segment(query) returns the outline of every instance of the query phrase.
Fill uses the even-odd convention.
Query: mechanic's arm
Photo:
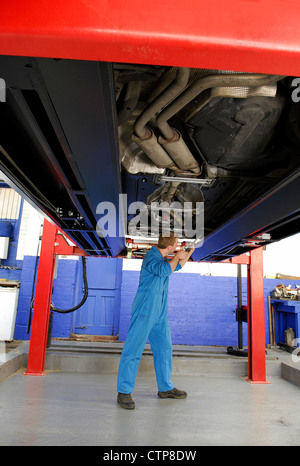
[[[186,262],[185,257],[186,259],[187,254],[185,251],[181,250],[177,252],[171,260],[167,262],[170,264],[172,271],[173,272],[174,272],[178,265],[178,262],[181,266],[181,262]]]
[[[182,268],[190,258],[193,253],[195,250],[195,248],[191,248],[188,253],[184,252],[185,256],[185,257],[179,260],[179,264],[180,264]]]

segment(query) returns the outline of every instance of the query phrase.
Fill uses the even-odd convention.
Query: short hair
[[[170,232],[170,234],[168,237],[164,237],[161,233],[160,237],[159,235],[158,248],[162,249],[166,249],[169,246],[173,246],[177,238],[175,237],[173,232]]]

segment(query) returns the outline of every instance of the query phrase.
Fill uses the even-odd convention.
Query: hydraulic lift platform
[[[141,5],[140,0],[133,0],[127,4],[120,0],[106,2],[77,0],[28,2],[18,0],[1,5],[0,28],[0,54],[4,57],[31,57],[52,59],[48,77],[60,61],[62,66],[72,66],[71,60],[102,62],[100,68],[105,68],[105,62],[131,63],[211,69],[296,76],[300,76],[300,42],[297,3],[293,0],[283,2],[267,0],[263,2],[228,0],[222,3],[222,13],[219,0],[207,2],[192,0],[188,6],[178,0],[153,1],[150,7]],[[299,168],[274,188],[208,238],[197,260],[226,260],[232,263],[247,264],[248,274],[249,383],[266,383],[265,362],[265,336],[262,250],[259,238],[266,232],[271,231],[278,235],[277,239],[284,237],[290,225],[289,235],[300,230],[299,188],[300,172]],[[58,254],[86,255],[91,244],[96,255],[115,256],[123,244],[101,244],[91,227],[95,205],[91,200],[95,185],[99,184],[96,174],[86,170],[85,159],[80,174],[87,186],[89,197],[79,181],[76,163],[70,168],[65,158],[63,167],[53,158],[53,154],[43,139],[40,143],[46,148],[49,179],[49,199],[52,194],[52,179],[57,181],[62,193],[77,206],[82,203],[88,230],[79,232],[83,247],[71,247],[62,240],[58,223],[45,221],[35,302],[27,375],[43,375],[55,259]],[[38,192],[28,170],[28,164],[22,153],[18,163],[3,149],[2,153],[11,170],[3,171],[20,193],[26,185]],[[34,109],[41,105],[37,97],[32,91],[20,94],[18,73],[13,73],[14,110],[19,114],[28,112],[29,102]],[[98,99],[103,105],[92,110],[103,116],[103,141],[109,154],[114,142],[113,134],[106,127],[108,96],[96,86]],[[228,248],[240,246],[250,245],[250,253],[226,259]],[[108,179],[102,174],[101,183],[111,190],[111,197],[117,196],[118,178],[114,177],[115,185],[111,187]],[[63,119],[65,109],[61,102],[66,93],[59,87],[60,93],[53,92]],[[72,143],[81,147],[80,128],[72,129]],[[31,84],[36,78],[32,65],[26,64],[26,78]],[[50,215],[51,205],[45,197],[38,207]],[[35,142],[40,134],[33,117],[30,128]],[[70,156],[64,134],[60,131],[58,140]],[[111,157],[109,167],[112,178],[117,173]],[[43,105],[50,105],[49,85]],[[76,90],[80,85],[75,74],[72,84]],[[47,116],[54,123],[57,116],[54,111]],[[95,131],[87,133],[89,142],[97,130],[96,126]],[[76,183],[76,189],[72,186],[68,173]],[[101,76],[107,78],[109,72],[106,68]],[[73,222],[71,214],[64,221]],[[48,127],[49,121],[45,118],[44,122]],[[10,177],[13,172],[20,175]],[[8,124],[7,131],[13,131]]]

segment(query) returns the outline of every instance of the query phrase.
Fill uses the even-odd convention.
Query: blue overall
[[[159,391],[167,391],[172,390],[174,386],[171,380],[172,368],[172,350],[171,335],[168,318],[168,293],[169,277],[172,273],[171,265],[163,257],[157,248],[153,247],[146,255],[143,261],[140,278],[139,287],[133,303],[129,330],[122,354],[119,367],[117,388],[119,393],[129,394],[133,391],[137,374],[139,363],[148,338],[152,349],[155,370],[158,388]],[[179,263],[175,271],[181,270],[181,267]]]

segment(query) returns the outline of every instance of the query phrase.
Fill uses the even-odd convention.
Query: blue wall
[[[16,260],[18,243],[20,226],[20,220],[0,220],[0,224],[10,223],[12,226],[12,231],[10,239],[9,250],[7,259],[1,261],[0,272],[0,278],[4,279],[13,280],[20,280],[21,274],[22,265],[22,261]],[[20,210],[22,213],[22,208]]]
[[[81,283],[81,265],[79,261],[75,260],[68,260],[64,259],[59,261],[57,274],[57,278],[54,280],[52,300],[55,306],[60,309],[65,310],[72,308],[80,302],[82,298],[82,294],[80,285]],[[75,319],[75,313],[63,314],[55,312],[53,314],[53,325],[52,338],[68,338],[73,330],[73,326]]]
[[[57,276],[53,283],[53,291],[52,300],[55,306],[60,309],[68,309],[77,304],[77,299],[82,299],[79,295],[79,285],[81,280],[78,261],[64,259],[59,261],[58,265]],[[20,278],[21,282],[17,315],[14,338],[17,340],[26,340],[30,339],[30,333],[27,335],[27,328],[30,311],[30,307],[32,298],[32,292],[34,277],[36,283],[36,277],[35,270],[38,271],[38,262],[35,257],[29,256],[25,256],[23,261],[22,272]],[[72,329],[74,314],[68,314],[65,315],[54,313],[53,320],[53,332],[52,337],[58,338],[68,338]]]
[[[196,345],[238,346],[238,326],[236,320],[235,311],[237,304],[237,279],[233,277],[223,277],[201,276],[197,274],[187,274],[181,273],[170,276],[169,299],[169,317],[173,344]],[[121,298],[121,311],[119,339],[124,342],[128,332],[132,303],[138,286],[139,272],[125,271],[123,275]],[[278,283],[295,284],[285,280],[265,279],[265,305],[266,327],[266,344],[270,344],[269,326],[268,296]],[[247,280],[243,278],[243,304],[247,306]],[[248,344],[247,323],[243,323],[243,331],[244,347]]]
[[[17,340],[24,340],[29,339],[30,335],[27,335],[27,326],[29,315],[30,307],[32,296],[32,291],[33,283],[35,272],[35,266],[39,265],[35,257],[29,256],[25,256],[22,265],[22,269],[20,277],[21,284],[20,285],[19,297],[15,331],[14,338]]]
[[[64,310],[72,308],[82,300],[84,283],[83,285],[82,266],[81,261],[64,259],[58,262],[57,278],[53,281],[53,290],[52,301],[56,308]],[[30,339],[30,332],[27,333],[28,322],[30,315],[30,309],[32,298],[35,293],[35,286],[38,268],[38,260],[34,257],[25,255],[20,276],[21,283],[14,339],[19,340],[26,340]],[[115,267],[118,272],[118,277],[113,276],[115,285],[109,284],[111,277],[103,275],[108,265],[112,266],[114,259],[111,259],[109,263],[104,259],[99,259],[96,268],[92,269],[94,276],[90,276],[89,285],[92,289],[96,286],[94,281],[98,280],[99,284],[98,288],[105,289],[110,286],[112,295],[115,290],[116,308],[114,311],[114,319],[118,320],[114,322],[113,329],[118,332],[119,321],[118,323],[120,305],[119,301],[120,287],[120,283],[122,275],[122,267]],[[75,331],[76,321],[76,312],[64,314],[53,312],[53,323],[52,338],[69,338],[70,334]],[[89,261],[95,264],[95,259],[88,258],[87,267],[89,271]],[[77,330],[75,333],[84,333]],[[120,260],[116,259],[119,265]]]
[[[170,276],[169,301],[169,317],[173,344],[234,346],[238,346],[238,328],[235,316],[235,311],[237,304],[237,281],[235,277],[215,277],[181,273]],[[56,307],[63,309],[70,309],[82,299],[82,274],[80,261],[63,259],[59,261],[57,278],[54,282],[53,301]],[[17,318],[14,339],[19,340],[25,340],[30,338],[30,333],[26,334],[32,294],[32,286],[36,268],[39,264],[35,257],[25,257],[20,271],[16,271],[21,282]],[[125,341],[129,327],[132,303],[138,287],[140,273],[133,271],[123,271],[122,276],[119,335],[119,341]],[[54,312],[52,338],[68,338],[74,329],[76,313],[63,315]],[[265,279],[266,344],[270,343],[269,330],[268,296],[275,286],[281,282],[287,285],[295,283],[285,280]],[[243,304],[247,306],[247,281],[243,278]],[[243,326],[244,346],[247,346],[248,336],[246,322]]]

